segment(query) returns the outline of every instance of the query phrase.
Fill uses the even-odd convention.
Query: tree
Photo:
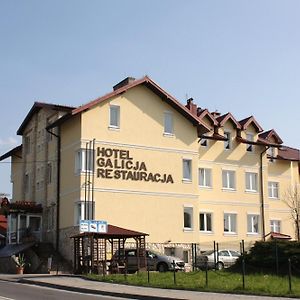
[[[294,223],[295,227],[295,231],[297,240],[300,241],[300,184],[294,184],[288,188],[285,194],[284,193],[283,201],[289,208],[290,209],[291,217]]]

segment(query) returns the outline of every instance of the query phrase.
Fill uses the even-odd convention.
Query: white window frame
[[[192,159],[187,158],[183,158],[182,161],[182,171],[183,181],[186,182],[191,182],[192,180]],[[189,172],[188,176],[186,176],[185,171],[188,170]],[[185,167],[185,163],[187,163],[187,170]]]
[[[183,212],[183,223],[184,231],[192,231],[193,229],[193,207],[191,206],[185,206]],[[186,225],[185,222],[185,214],[188,214],[190,219],[190,226],[184,226]]]
[[[247,214],[247,234],[252,234],[252,235],[261,233],[260,232],[260,215],[258,214],[254,214],[251,213]],[[255,223],[255,218],[257,218],[257,230],[255,230],[255,226],[256,222]],[[250,231],[249,229],[250,227]]]
[[[228,137],[228,140],[224,141],[224,150],[230,150],[232,147],[231,135],[231,131],[228,130],[224,130],[224,135],[227,139]]]
[[[257,192],[258,190],[258,173],[254,172],[245,172],[245,190],[248,192]],[[249,186],[247,186],[248,184],[249,182]],[[249,180],[246,179],[250,178],[249,179]]]
[[[120,128],[120,107],[119,105],[111,104],[109,108],[109,128],[118,129]],[[117,117],[117,118],[116,122],[117,121],[114,125],[113,122],[114,121],[112,117],[112,116],[114,109]]]
[[[93,150],[92,149],[88,149],[82,148],[75,152],[75,174],[79,174],[83,172],[93,172],[93,157],[94,157],[95,160],[95,151],[93,156]],[[91,157],[88,156],[87,160],[88,158],[87,164],[88,168],[86,168],[86,151],[90,152],[91,153]],[[90,162],[89,160],[90,157]],[[95,165],[95,162],[94,163]]]
[[[199,231],[201,232],[208,233],[212,233],[213,231],[213,214],[212,212],[208,212],[203,211],[199,212]],[[201,215],[203,215],[203,219],[204,225],[202,230],[201,228]],[[208,216],[210,216],[210,224],[211,228],[209,230],[208,225]]]
[[[237,213],[228,212],[224,212],[224,234],[237,234]],[[228,224],[228,230],[225,230],[225,224],[226,220]]]
[[[250,141],[254,142],[254,134],[252,133],[246,133],[246,138],[249,142]],[[249,152],[254,152],[254,145],[252,144],[247,144],[246,147],[246,151]]]
[[[198,171],[198,179],[199,179],[198,183],[201,188],[212,188],[212,169],[210,168],[199,168]],[[201,170],[203,170],[203,180],[201,180],[201,175],[202,177]]]
[[[270,231],[273,232],[281,233],[281,220],[275,219],[271,219],[270,222]]]
[[[222,188],[225,190],[232,190],[232,191],[236,190],[236,171],[232,170],[223,169],[222,172]],[[231,173],[233,176],[233,184],[231,184],[230,175]],[[224,174],[227,176],[225,176],[226,181],[224,183]]]
[[[169,111],[165,111],[164,114],[164,135],[169,136],[174,136],[174,118],[173,113]],[[169,121],[170,123],[169,125],[168,123]],[[170,124],[170,128],[169,127]]]
[[[279,198],[279,182],[272,181],[268,181],[268,196],[270,199],[274,199],[278,200]],[[276,194],[277,192],[277,196]]]

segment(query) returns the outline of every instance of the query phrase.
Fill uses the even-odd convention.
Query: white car
[[[201,269],[205,269],[207,264],[207,268],[214,268],[218,270],[229,267],[234,264],[241,254],[237,251],[224,249],[217,251],[211,250],[203,252],[201,255],[197,256],[196,261],[196,267],[200,268]]]

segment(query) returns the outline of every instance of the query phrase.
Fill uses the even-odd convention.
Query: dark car
[[[174,266],[173,261],[175,262],[175,271],[184,271],[184,267],[185,265],[184,261],[179,258],[158,253],[146,249],[146,260],[150,271],[157,271],[161,272],[172,271],[174,270]],[[138,270],[138,266],[137,249],[125,249],[125,254],[122,258],[120,255],[121,260],[123,259],[126,264],[127,272],[132,274]],[[118,260],[119,253],[117,250],[114,255],[112,260]]]

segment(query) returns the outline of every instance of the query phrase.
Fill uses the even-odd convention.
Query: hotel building
[[[274,129],[264,131],[253,115],[238,121],[230,112],[223,114],[200,108],[190,98],[184,106],[148,77],[137,80],[128,77],[113,87],[113,91],[80,107],[71,107],[35,102],[16,133],[22,136],[22,144],[1,156],[0,160],[11,157],[11,180],[13,184],[12,202],[40,204],[41,211],[18,211],[9,215],[8,243],[21,243],[24,231],[28,226],[39,240],[52,242],[65,257],[72,259],[71,235],[79,232],[78,223],[83,219],[105,220],[110,224],[147,233],[149,246],[163,250],[172,247],[177,255],[191,243],[238,241],[250,242],[262,239],[271,232],[279,232],[295,238],[295,228],[288,206],[283,202],[290,188],[300,184],[299,167],[299,150],[284,146],[281,138]]]

